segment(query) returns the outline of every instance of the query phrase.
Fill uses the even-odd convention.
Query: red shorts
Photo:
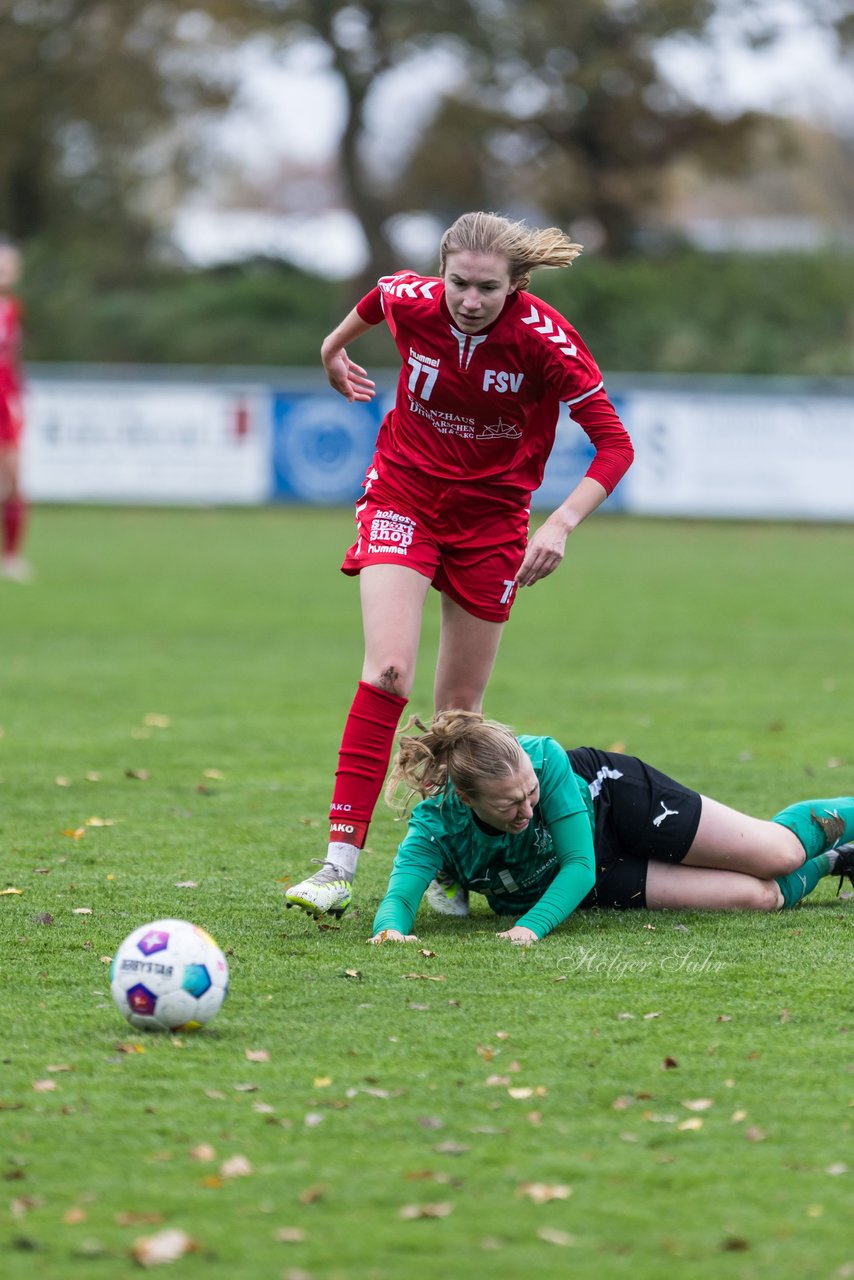
[[[0,391],[0,447],[15,447],[19,445],[23,427],[23,414],[21,401],[16,391]]]
[[[504,622],[508,618],[516,592],[515,577],[527,548],[529,509],[516,498],[484,491],[483,487],[439,480],[417,471],[400,468],[376,456],[366,475],[363,496],[356,505],[357,540],[348,551],[341,568],[345,574],[355,575],[370,564],[396,564],[416,570],[473,616],[489,621]]]

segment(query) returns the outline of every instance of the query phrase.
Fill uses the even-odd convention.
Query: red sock
[[[16,554],[20,545],[24,530],[26,513],[26,507],[22,498],[9,498],[3,505],[3,555],[11,556]]]
[[[330,813],[330,842],[343,842],[361,848],[365,841],[371,818],[383,784],[391,753],[395,732],[407,700],[360,681],[344,728]]]

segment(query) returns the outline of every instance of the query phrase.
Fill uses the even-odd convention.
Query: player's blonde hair
[[[508,260],[512,284],[518,288],[526,288],[534,269],[542,267],[568,267],[582,251],[582,246],[572,242],[566,234],[557,227],[538,229],[527,227],[524,222],[511,220],[499,214],[487,212],[469,212],[463,214],[444,232],[440,244],[440,274],[444,277],[448,254],[464,250],[488,254],[500,254]]]
[[[450,781],[458,792],[470,796],[479,794],[484,784],[496,779],[516,775],[527,758],[520,744],[509,727],[486,719],[480,713],[458,710],[448,710],[437,713],[429,727],[413,716],[401,730],[400,744],[385,791],[386,802],[404,809],[417,797],[437,796],[445,792]],[[407,733],[414,725],[421,731],[418,737]],[[401,802],[398,791],[405,787],[405,794]]]

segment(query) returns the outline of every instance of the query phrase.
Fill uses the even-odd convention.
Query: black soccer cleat
[[[837,892],[837,897],[842,890],[846,876],[854,887],[854,843],[837,846],[835,851],[837,855],[836,863],[832,874],[839,877],[839,886]]]

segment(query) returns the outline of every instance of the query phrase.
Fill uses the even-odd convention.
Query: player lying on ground
[[[562,560],[568,536],[610,493],[632,461],[632,444],[604,390],[601,372],[576,331],[558,312],[525,289],[533,268],[569,266],[581,249],[557,229],[535,230],[490,213],[463,214],[441,238],[439,278],[403,271],[380,281],[323,343],[322,360],[331,385],[351,402],[371,400],[375,385],[347,354],[348,343],[385,320],[403,359],[395,406],[384,420],[356,513],[358,537],[341,566],[346,574],[359,576],[365,647],[361,678],[344,728],[330,811],[329,843],[322,869],[285,891],[286,905],[340,916],[348,906],[358,859],[385,778],[397,726],[413,684],[424,603],[431,584],[441,593],[441,633],[434,688],[435,707],[480,711],[502,632],[518,586],[530,586],[553,571]],[[563,402],[597,450],[584,478],[528,540],[531,493],[541,484]]]
[[[373,942],[415,940],[411,930],[422,895],[436,876],[449,882],[445,914],[467,914],[467,902],[456,902],[456,885],[482,893],[496,914],[517,917],[515,925],[497,935],[519,945],[536,942],[558,926],[578,907],[672,909],[775,910],[796,905],[826,875],[854,876],[854,845],[841,844],[854,838],[854,797],[809,800],[793,804],[768,821],[752,818],[686,787],[635,757],[583,747],[567,751],[549,737],[514,736],[510,730],[475,713],[452,711],[440,713],[420,736],[403,737],[385,795],[390,802],[403,784],[410,798],[423,797],[410,815],[408,829],[395,858],[388,889],[375,915]]]

